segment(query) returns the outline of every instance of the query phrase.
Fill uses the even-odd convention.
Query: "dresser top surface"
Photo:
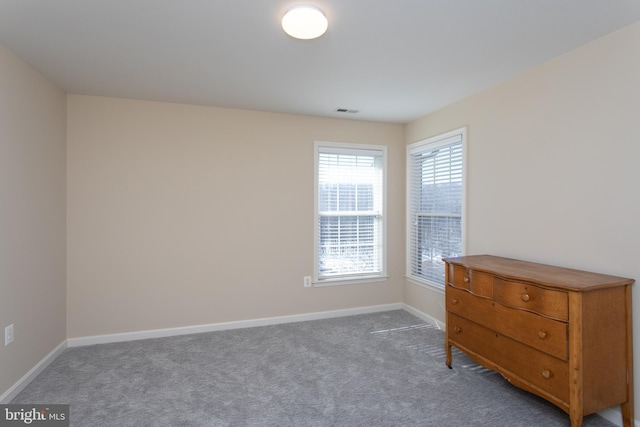
[[[489,255],[472,255],[452,258],[445,258],[444,261],[475,270],[494,274],[509,279],[534,282],[551,287],[577,291],[585,291],[633,284],[635,280],[626,278],[543,264]]]

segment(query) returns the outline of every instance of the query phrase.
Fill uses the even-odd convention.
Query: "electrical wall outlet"
[[[311,276],[304,276],[304,287],[311,287],[312,285],[312,283]]]
[[[13,342],[14,338],[14,324],[10,324],[9,326],[5,327],[5,346],[6,346]]]

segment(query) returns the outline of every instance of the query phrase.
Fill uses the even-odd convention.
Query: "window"
[[[384,277],[386,273],[385,246],[385,229],[386,147],[382,146],[342,144],[338,143],[316,142],[315,147],[315,265],[314,280],[316,284],[336,284],[340,282],[358,280],[370,280]]]
[[[464,247],[464,161],[466,138],[466,129],[459,129],[408,146],[407,173],[407,276],[421,284],[444,289],[444,265],[442,258],[462,255]]]

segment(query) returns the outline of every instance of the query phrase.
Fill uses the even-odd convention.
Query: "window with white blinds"
[[[407,273],[408,277],[421,283],[440,288],[444,288],[444,265],[442,258],[462,255],[464,246],[464,158],[466,133],[465,128],[434,137],[408,146],[407,173]]]
[[[315,182],[316,204],[315,227],[315,284],[329,283],[334,284],[339,281],[380,277],[385,275],[385,230],[385,176],[386,146],[356,145],[316,142],[316,178]]]

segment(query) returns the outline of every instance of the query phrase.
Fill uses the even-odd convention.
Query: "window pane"
[[[354,147],[343,148],[319,147],[317,170],[318,223],[317,274],[319,280],[351,276],[382,274],[383,268],[383,172],[383,150],[360,150]]]
[[[371,216],[331,216],[327,217],[320,217],[320,249],[319,253],[320,271],[321,276],[343,275],[357,273],[374,273],[380,271],[380,254],[376,242],[377,228],[376,224],[378,220]]]
[[[461,237],[461,216],[437,216],[419,215],[417,218],[417,243],[414,269],[414,273],[419,276],[437,283],[444,283],[444,265],[443,258],[461,255],[460,250],[462,244]]]
[[[354,208],[359,211],[374,211],[374,188],[372,184],[368,183],[357,184],[356,194],[356,198],[357,206]]]
[[[418,279],[422,279],[440,285],[444,285],[444,265],[442,258],[462,255],[463,246],[462,235],[463,189],[463,146],[462,133],[441,139],[435,138],[433,143],[415,144],[409,148],[409,194],[408,207],[410,214],[410,222],[408,230],[408,275]]]

